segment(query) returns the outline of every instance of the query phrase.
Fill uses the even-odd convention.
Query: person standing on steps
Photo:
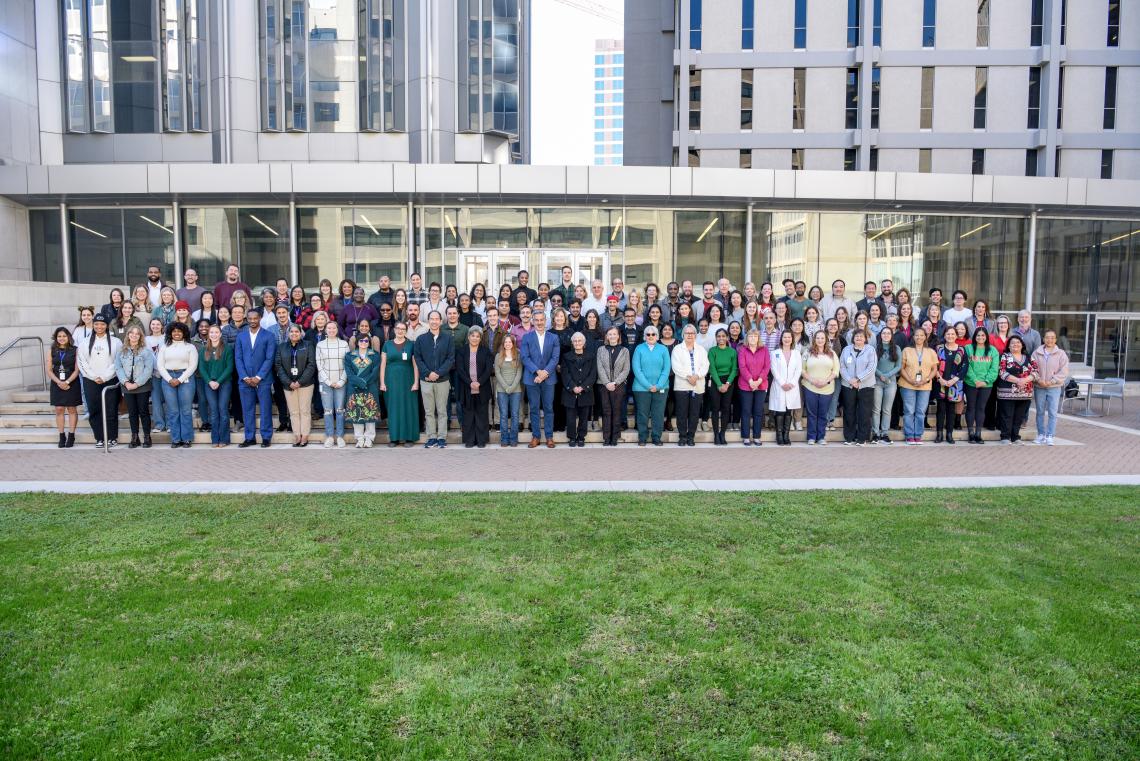
[[[50,384],[49,400],[55,411],[57,428],[59,433],[59,448],[73,447],[78,421],[78,407],[82,400],[76,347],[70,331],[62,326],[55,329],[46,368]]]
[[[84,384],[89,423],[96,440],[95,444],[97,448],[117,446],[119,394],[114,359],[122,345],[118,339],[109,334],[106,316],[98,312],[93,319],[93,332],[87,342],[77,347],[77,361]],[[106,394],[106,419],[104,422],[104,408],[103,391],[110,383],[116,383]]]

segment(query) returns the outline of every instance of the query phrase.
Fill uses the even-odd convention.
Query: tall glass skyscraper
[[[593,164],[598,165],[621,165],[623,160],[624,88],[624,45],[622,40],[600,39],[595,42],[594,67],[594,100],[593,139],[594,149]]]

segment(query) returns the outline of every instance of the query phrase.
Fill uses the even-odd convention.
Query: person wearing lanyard
[[[408,338],[408,330],[406,321],[400,320],[394,324],[395,337],[384,343],[381,354],[380,391],[384,394],[388,415],[389,448],[401,445],[412,447],[418,441],[420,434],[418,405],[419,379],[418,369],[413,357],[413,344]]]
[[[868,330],[857,327],[851,334],[851,344],[845,347],[840,357],[840,371],[844,401],[844,444],[861,446],[870,440],[870,426],[875,384],[875,373],[879,358],[875,350],[867,346]]]
[[[671,362],[675,377],[674,389],[677,419],[678,439],[678,446],[695,446],[694,438],[709,369],[709,362],[706,349],[697,342],[697,328],[690,323],[684,326],[682,343],[673,347],[671,358]]]
[[[79,376],[76,347],[70,331],[61,326],[55,329],[51,349],[51,355],[48,359],[48,376],[51,382],[50,393],[50,401],[55,410],[57,427],[59,434],[59,448],[72,447],[78,422],[78,406],[81,401],[81,386],[77,381]]]
[[[313,386],[316,376],[316,364],[313,345],[303,339],[303,332],[299,325],[290,324],[287,330],[287,340],[277,348],[275,369],[277,378],[283,389],[294,436],[293,447],[307,447],[312,423],[310,411],[312,402]]]

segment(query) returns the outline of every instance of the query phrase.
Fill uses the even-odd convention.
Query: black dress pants
[[[677,423],[677,429],[681,441],[687,441],[695,436],[704,394],[697,394],[689,391],[677,390],[674,394]]]
[[[731,384],[727,392],[721,393],[714,383],[707,392],[709,399],[709,404],[714,432],[723,433],[727,430],[731,417],[731,406],[734,393],[734,389]]]
[[[583,444],[588,431],[588,423],[593,417],[593,406],[583,406],[575,407],[565,406],[566,422],[566,432],[568,441],[576,441]]]
[[[484,395],[480,393],[468,395],[461,406],[463,414],[461,428],[462,440],[464,444],[481,445],[485,446],[489,441],[489,427],[488,406],[484,399]]]
[[[132,437],[137,439],[140,429],[140,421],[143,434],[149,434],[151,430],[151,411],[150,407],[151,395],[148,391],[143,393],[125,393],[125,397]],[[152,384],[160,381],[152,380]]]
[[[99,384],[90,379],[83,378],[83,383],[90,427],[97,441],[117,440],[118,434],[118,411],[121,394],[121,387],[115,386],[106,392],[106,431],[104,431],[104,412],[102,391],[107,387],[107,383]]]
[[[844,410],[844,441],[866,443],[870,437],[870,424],[874,401],[874,387],[853,388],[843,385],[841,394]]]
[[[1023,418],[1027,415],[1030,405],[1030,400],[1026,399],[1009,400],[999,399],[997,403],[997,407],[1001,439],[1015,442],[1021,439],[1020,432]]]
[[[620,439],[625,411],[625,400],[626,388],[624,383],[616,385],[613,391],[608,390],[605,385],[598,384],[598,388],[601,398],[603,442],[615,442]]]

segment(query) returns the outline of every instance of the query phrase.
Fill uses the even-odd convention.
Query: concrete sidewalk
[[[1119,482],[1128,483],[1140,475],[1140,434],[1066,418],[1059,425],[1057,447],[968,443],[847,447],[842,445],[777,447],[769,443],[760,448],[703,444],[693,448],[588,445],[585,449],[504,448],[468,449],[451,444],[446,450],[392,448],[328,450],[312,446],[298,450],[283,442],[266,449],[213,448],[129,450],[121,446],[108,454],[89,446],[67,450],[37,445],[12,445],[0,448],[4,477],[0,491],[57,490],[92,492],[304,492],[342,490],[382,491],[545,490],[627,490],[825,488],[889,488],[1050,485]]]

